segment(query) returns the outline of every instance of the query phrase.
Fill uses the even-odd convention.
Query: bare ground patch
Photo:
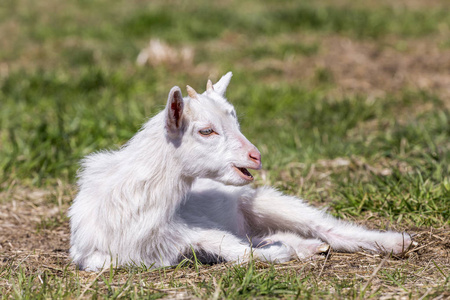
[[[65,215],[73,194],[72,187],[61,187],[48,191],[16,187],[9,191],[0,193],[0,271],[4,276],[7,272],[20,270],[29,275],[36,275],[35,281],[42,280],[40,276],[44,273],[59,278],[64,282],[64,278],[74,275],[84,296],[92,295],[94,284],[96,291],[106,292],[111,285],[118,287],[131,279],[135,288],[145,288],[150,293],[160,293],[170,298],[176,297],[181,298],[206,297],[211,291],[201,285],[202,281],[216,283],[216,288],[220,289],[215,280],[232,267],[231,263],[208,266],[202,266],[197,270],[193,268],[168,268],[163,271],[153,270],[141,273],[137,277],[124,270],[115,271],[112,281],[108,282],[102,274],[77,271],[74,265],[70,263],[68,251],[70,238],[68,220]],[[347,282],[360,287],[366,298],[369,294],[381,299],[426,295],[444,298],[450,296],[448,291],[435,288],[444,284],[450,270],[450,236],[448,227],[438,228],[404,228],[397,226],[396,230],[405,230],[416,233],[415,240],[419,243],[416,248],[411,250],[403,257],[394,257],[375,255],[363,252],[349,254],[330,252],[323,260],[295,262],[274,266],[280,276],[297,276],[300,280],[305,279],[308,285],[328,285],[331,293],[336,282]],[[18,283],[0,276],[0,286],[11,292]],[[372,219],[357,222],[367,224],[373,228],[379,226],[384,220]],[[263,271],[269,269],[270,265],[257,262],[256,266]],[[340,167],[339,161],[319,163],[322,164],[336,164]]]
[[[426,90],[440,95],[442,99],[450,103],[450,72],[450,49],[441,49],[431,40],[424,39],[408,41],[402,46],[403,50],[395,49],[396,45],[388,45],[381,47],[370,42],[356,42],[349,39],[332,37],[324,43],[326,52],[322,57],[318,57],[314,65],[330,70],[339,88],[346,92],[354,92],[377,96],[387,92],[391,93],[409,88],[414,89]]]
[[[326,76],[326,80],[332,82],[335,87],[331,90],[331,95],[349,95],[353,94],[364,95],[370,98],[393,94],[407,90],[424,90],[437,95],[450,107],[450,48],[440,46],[444,35],[439,36],[410,39],[386,38],[382,41],[358,40],[339,35],[319,36],[310,36],[306,34],[295,34],[279,37],[277,42],[304,43],[308,44],[315,43],[320,46],[320,51],[313,55],[288,55],[280,59],[269,57],[255,61],[249,58],[245,58],[240,62],[244,68],[249,68],[258,72],[264,72],[267,82],[277,82],[281,81],[301,84],[307,82],[314,85],[320,82],[321,76]]]
[[[444,9],[448,7],[449,3],[444,0],[431,0],[427,1],[421,0],[397,0],[399,1],[380,0],[374,1],[372,0],[360,2],[357,2],[349,0],[323,0],[319,2],[321,2],[338,6],[354,6],[358,7],[358,5],[366,7],[383,7],[387,6],[399,9],[405,8],[410,9],[414,9],[435,8]]]

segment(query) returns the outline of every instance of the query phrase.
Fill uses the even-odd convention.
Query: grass
[[[229,1],[218,5],[210,2],[118,1],[41,1],[4,1],[0,11],[0,37],[3,43],[0,53],[0,226],[4,237],[0,238],[0,294],[2,298],[154,298],[175,296],[209,298],[292,298],[445,297],[449,295],[448,230],[450,215],[450,98],[438,80],[447,78],[448,32],[450,21],[445,0],[418,8],[411,6],[391,6],[386,2],[353,2]],[[261,150],[265,170],[256,175],[256,185],[269,184],[287,193],[303,197],[320,207],[328,207],[331,214],[375,228],[403,230],[416,233],[420,248],[406,258],[385,258],[362,253],[351,254],[333,253],[324,261],[297,262],[276,266],[255,262],[244,265],[221,264],[208,267],[194,263],[172,268],[151,270],[141,267],[114,269],[101,274],[77,271],[68,259],[69,235],[66,211],[76,192],[75,182],[78,162],[84,155],[103,149],[116,149],[130,138],[146,120],[164,107],[168,91],[174,85],[190,85],[201,91],[209,77],[216,79],[230,69],[234,74],[227,96],[237,109],[243,133]],[[151,38],[159,38],[175,49],[184,46],[191,47],[195,54],[193,64],[178,62],[140,67],[135,64],[136,56]],[[396,57],[408,69],[388,68],[395,60],[386,65],[383,55]],[[439,53],[440,63],[429,60],[429,53]],[[360,62],[346,61],[349,50]],[[366,73],[377,80],[363,85]],[[414,53],[418,47],[424,53],[419,62]],[[339,60],[330,60],[329,53],[340,53]]]
[[[22,266],[14,267],[14,260],[8,263],[9,270],[1,275],[12,283],[11,294],[14,298],[58,298],[91,296],[96,298],[100,297],[117,298],[124,297],[136,299],[143,297],[148,297],[154,299],[165,296],[188,295],[204,298],[223,298],[238,299],[252,297],[323,298],[329,297],[331,289],[336,297],[343,298],[373,297],[382,296],[384,292],[378,287],[373,288],[367,278],[355,277],[345,278],[345,274],[335,270],[331,277],[328,271],[322,272],[320,265],[312,265],[308,263],[301,263],[296,266],[273,266],[257,262],[252,262],[244,266],[225,264],[213,266],[199,266],[196,270],[192,267],[179,267],[171,269],[165,269],[149,270],[139,267],[128,269],[112,269],[89,276],[83,276],[82,272],[72,271],[68,265],[62,265],[62,269],[51,269],[44,267],[31,271]],[[414,269],[414,264],[409,261],[397,263],[389,261],[380,263],[388,266],[379,272],[379,279],[383,284],[399,288],[411,296],[418,289],[409,287],[414,276],[428,275],[429,268],[420,268]],[[367,267],[371,273],[380,265],[363,257],[358,257],[365,263],[369,263]],[[445,292],[445,285],[435,287],[429,296],[436,296]],[[448,275],[442,272],[442,276],[447,276],[445,280],[448,282]],[[159,282],[164,282],[163,288]],[[333,263],[338,264],[337,259]]]

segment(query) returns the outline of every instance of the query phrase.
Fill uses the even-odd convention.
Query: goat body
[[[285,195],[269,187],[252,188],[246,185],[254,179],[247,169],[261,169],[261,159],[259,151],[241,134],[234,107],[223,97],[232,75],[228,72],[214,85],[208,80],[206,93],[198,94],[188,85],[188,97],[183,98],[179,87],[173,87],[169,94],[166,108],[148,121],[138,133],[118,151],[100,152],[87,156],[83,161],[78,183],[79,191],[69,211],[71,230],[71,257],[81,270],[99,270],[106,267],[134,264],[158,267],[174,265],[194,251],[201,260],[206,262],[229,261],[247,261],[250,256],[272,262],[284,262],[293,259],[309,258],[326,251],[331,247],[339,251],[356,251],[361,249],[399,253],[411,245],[411,237],[404,233],[372,231],[337,219],[304,203],[301,199]]]

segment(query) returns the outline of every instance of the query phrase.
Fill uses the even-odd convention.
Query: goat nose
[[[255,150],[251,150],[248,155],[249,155],[249,158],[254,161],[258,163],[261,163],[261,153],[260,155],[259,151]]]

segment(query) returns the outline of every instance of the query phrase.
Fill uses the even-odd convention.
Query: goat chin
[[[373,231],[341,221],[305,204],[303,200],[283,194],[269,187],[253,188],[247,185],[254,179],[247,169],[261,169],[261,157],[259,151],[240,131],[234,107],[224,98],[232,73],[227,73],[215,85],[208,81],[206,93],[200,94],[188,86],[188,97],[183,98],[181,90],[176,86],[171,88],[165,109],[149,120],[129,142],[116,151],[105,151],[92,154],[82,160],[78,181],[79,191],[69,211],[71,231],[71,257],[80,269],[95,271],[104,268],[135,264],[150,267],[171,266],[195,252],[197,258],[208,263],[227,261],[245,262],[251,257],[271,262],[283,262],[295,259],[308,259],[327,251],[331,247],[339,251],[356,251],[363,249],[374,252],[384,251],[398,253],[404,252],[412,243],[411,237],[405,233]]]

